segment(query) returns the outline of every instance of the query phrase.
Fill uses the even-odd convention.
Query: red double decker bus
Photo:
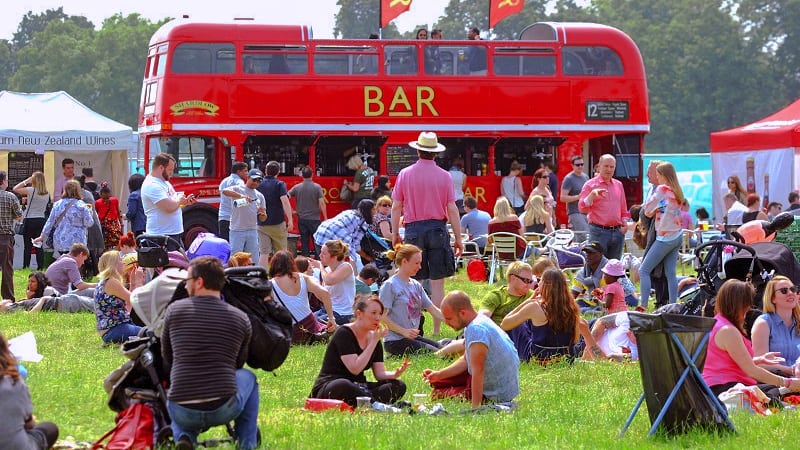
[[[217,230],[218,183],[229,174],[232,161],[244,161],[261,168],[271,159],[281,163],[281,176],[290,186],[300,181],[300,169],[310,165],[324,189],[331,214],[348,206],[338,198],[343,181],[355,175],[346,165],[349,156],[359,153],[374,170],[391,177],[416,160],[416,152],[407,145],[422,131],[435,131],[447,149],[436,161],[447,170],[456,158],[463,160],[467,177],[466,192],[478,199],[480,208],[491,211],[500,191],[500,182],[514,160],[522,164],[525,188],[530,192],[532,173],[546,162],[553,165],[560,180],[571,170],[570,158],[581,154],[591,168],[603,153],[617,156],[617,178],[624,182],[629,204],[641,202],[643,140],[650,127],[645,73],[641,56],[634,42],[621,31],[607,26],[584,23],[537,23],[525,29],[518,40],[491,41],[409,40],[348,40],[314,39],[309,27],[266,25],[248,19],[216,24],[177,19],[162,26],[151,39],[143,83],[139,119],[139,155],[143,168],[158,152],[170,152],[178,162],[172,181],[177,190],[195,194],[202,201],[184,210],[188,241],[200,230]],[[560,202],[557,216],[566,223],[565,206]]]

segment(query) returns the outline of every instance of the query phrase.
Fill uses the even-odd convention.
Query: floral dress
[[[53,231],[53,249],[61,253],[68,252],[73,243],[78,243],[87,244],[87,230],[94,222],[92,214],[85,203],[81,200],[72,198],[66,198],[60,200],[55,203],[42,231],[42,236],[46,237]]]
[[[97,331],[108,330],[118,325],[126,323],[131,323],[130,315],[126,307],[126,302],[120,298],[106,293],[105,288],[108,278],[99,282],[95,290],[95,311],[97,322]]]

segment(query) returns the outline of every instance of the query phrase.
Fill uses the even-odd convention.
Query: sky
[[[62,6],[67,15],[85,16],[99,28],[104,19],[116,13],[120,13],[124,16],[135,12],[152,21],[157,21],[166,17],[180,17],[185,14],[197,19],[231,19],[237,17],[251,17],[264,23],[311,25],[316,38],[333,38],[334,16],[338,9],[337,0],[264,0],[260,1],[248,0],[107,0],[13,0],[4,2],[3,12],[0,16],[0,39],[11,39],[24,15],[29,11],[39,13]],[[415,25],[427,23],[430,27],[442,15],[449,0],[415,0],[411,5],[411,9],[393,21],[401,32],[412,30]]]

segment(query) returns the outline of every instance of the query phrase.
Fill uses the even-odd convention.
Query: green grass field
[[[796,448],[798,414],[790,410],[770,417],[752,416],[746,413],[732,416],[737,434],[717,434],[698,430],[675,437],[660,436],[646,438],[650,423],[644,405],[624,438],[617,438],[620,430],[642,391],[639,368],[636,363],[619,364],[610,362],[559,364],[547,368],[526,364],[521,366],[519,408],[513,413],[460,414],[469,409],[469,404],[457,401],[442,402],[451,415],[440,416],[376,413],[353,414],[336,412],[310,413],[301,409],[320,367],[324,346],[294,347],[285,363],[274,373],[258,372],[261,403],[259,420],[265,448],[290,449],[405,449],[428,448],[432,449],[599,448]],[[72,436],[79,441],[94,441],[113,425],[114,413],[107,407],[103,379],[126,360],[116,347],[103,347],[94,329],[94,316],[90,314],[61,314],[45,312],[38,314],[15,313],[0,315],[0,329],[9,338],[31,330],[35,333],[43,362],[26,364],[35,413],[39,420],[56,422],[61,428],[61,437]],[[407,395],[431,392],[420,377],[423,368],[441,368],[448,362],[431,356],[416,356],[403,378],[408,386]],[[466,290],[475,299],[490,288],[484,283],[470,283],[458,275],[446,288]],[[18,292],[23,292],[27,271],[18,271],[16,286]],[[224,428],[218,426],[201,437],[225,437]],[[386,367],[393,369],[401,361],[389,358]],[[446,328],[443,336],[454,336],[453,331]]]

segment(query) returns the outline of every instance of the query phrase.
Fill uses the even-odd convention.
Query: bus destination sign
[[[625,121],[629,120],[629,103],[626,101],[587,101],[585,109],[586,119],[588,121]]]

